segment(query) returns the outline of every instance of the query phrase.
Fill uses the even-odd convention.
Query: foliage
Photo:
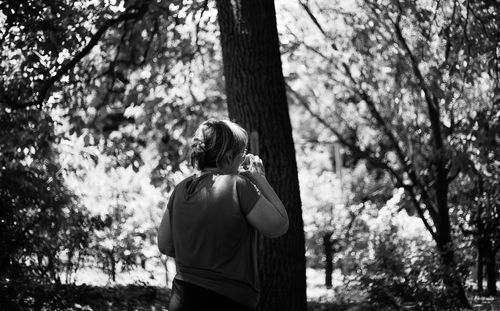
[[[371,239],[373,246],[373,259],[367,261],[362,268],[359,278],[360,286],[368,292],[370,300],[379,305],[384,306],[401,307],[402,303],[416,305],[423,310],[434,308],[442,309],[450,305],[450,301],[455,297],[448,297],[442,285],[442,278],[437,254],[428,251],[430,244],[420,240],[406,240],[401,238],[401,232],[394,226],[385,231],[376,233]]]
[[[342,291],[356,290],[360,289],[367,294],[367,299],[375,306],[381,309],[393,309],[398,310],[404,307],[413,310],[427,310],[431,309],[444,310],[452,307],[455,298],[450,295],[443,283],[442,272],[439,254],[432,250],[432,244],[431,239],[422,224],[418,224],[418,218],[407,215],[406,211],[400,209],[400,199],[397,194],[387,205],[361,218],[366,227],[366,235],[358,235],[358,245],[352,243],[343,255],[343,269],[346,280],[346,288],[340,291],[339,297],[343,297]],[[467,278],[468,270],[464,268],[462,278]],[[464,266],[469,267],[472,263],[464,261]],[[363,242],[365,247],[360,246]]]
[[[162,193],[150,183],[150,174],[156,160],[147,152],[141,156],[147,163],[136,171],[130,166],[126,168],[116,165],[116,159],[100,153],[98,147],[86,144],[85,134],[79,137],[73,135],[72,139],[59,146],[65,156],[61,160],[65,173],[65,180],[69,188],[78,193],[81,202],[87,209],[89,214],[92,218],[92,226],[88,229],[91,233],[89,240],[89,246],[85,253],[87,261],[97,263],[114,280],[116,272],[129,270],[139,265],[144,266],[146,261],[159,256],[156,245],[156,229],[161,219],[166,199]]]
[[[469,116],[475,119],[483,115],[489,116],[488,127],[495,127],[495,117],[498,113],[498,56],[494,37],[500,30],[493,22],[499,10],[488,2],[477,2],[472,5],[459,2],[414,2],[388,0],[384,1],[333,2],[327,1],[300,1],[295,4],[283,4],[284,18],[281,28],[284,45],[283,49],[291,99],[315,118],[324,130],[330,132],[344,148],[346,163],[353,165],[364,159],[369,170],[389,175],[395,188],[404,189],[403,204],[408,211],[417,213],[441,250],[443,266],[453,275],[456,255],[453,249],[452,228],[460,222],[449,223],[450,215],[455,213],[457,206],[453,204],[453,181],[461,174],[467,175],[473,158],[474,148],[463,148],[474,131],[476,120],[469,122]],[[476,149],[488,154],[489,146],[476,144]],[[484,217],[492,224],[487,227],[495,227],[497,217]],[[451,288],[461,281],[448,279]],[[499,139],[489,137],[495,147]],[[469,187],[475,182],[469,179]],[[465,299],[460,300],[467,306]]]
[[[476,112],[464,120],[464,126],[468,127],[467,136],[463,135],[453,142],[457,145],[457,150],[462,153],[466,167],[458,176],[452,185],[451,200],[456,207],[454,215],[458,224],[457,234],[472,238],[471,244],[475,246],[478,252],[482,252],[485,243],[491,243],[491,250],[495,253],[499,250],[500,230],[500,211],[499,207],[500,197],[500,177],[498,167],[500,165],[499,144],[496,136],[499,130],[499,119],[500,113],[495,113],[487,108]],[[499,105],[500,101],[492,104]]]
[[[415,79],[410,59],[411,48],[415,49],[415,56],[431,86],[438,84],[439,91],[438,98],[443,97],[441,112],[444,136],[448,145],[457,138],[467,134],[472,128],[463,126],[470,123],[464,122],[469,113],[487,109],[490,115],[495,115],[494,95],[495,85],[495,53],[491,40],[482,42],[485,46],[481,51],[486,59],[491,59],[488,67],[470,50],[463,50],[465,39],[452,41],[447,39],[441,14],[448,13],[449,7],[431,9],[425,5],[416,6],[406,3],[391,2],[375,3],[367,1],[357,4],[324,3],[317,2],[301,15],[295,14],[296,8],[289,8],[289,22],[283,30],[285,56],[291,65],[287,66],[292,100],[302,105],[320,122],[322,127],[334,134],[345,148],[347,162],[363,158],[367,159],[372,168],[385,169],[395,181],[397,187],[405,188],[407,196],[411,197],[408,185],[428,184],[433,178],[431,159],[434,153],[429,149],[433,144],[427,109],[423,100],[421,87]],[[450,179],[463,167],[462,157],[450,145]],[[409,38],[409,42],[397,40],[397,29],[408,25],[413,26],[403,28]],[[448,53],[457,53],[452,55],[442,55],[438,48],[446,44],[450,45]],[[439,64],[449,69],[437,68],[441,75],[435,76],[430,68]],[[414,179],[411,172],[405,172],[405,165],[409,165],[421,181]],[[317,35],[304,35],[308,28],[318,28]],[[334,14],[332,23],[324,23],[327,12]],[[447,70],[451,70],[449,80],[440,82]],[[481,21],[480,16],[470,22],[476,27]],[[423,197],[427,191],[433,196],[433,189],[423,191],[416,189]],[[319,12],[307,21],[307,12]],[[309,66],[291,66],[298,63],[304,63],[306,59]],[[481,34],[486,35],[482,29],[471,28]],[[457,36],[464,34],[454,27]],[[328,103],[333,98],[336,108]],[[404,44],[415,45],[406,50]],[[434,25],[427,20],[434,16]],[[400,150],[405,157],[400,159]],[[298,23],[301,27],[291,28]],[[430,32],[429,36],[421,35]],[[468,77],[464,82],[463,75]]]
[[[0,95],[2,123],[2,185],[2,201],[6,203],[5,233],[1,241],[22,251],[15,261],[25,262],[33,253],[30,242],[41,242],[37,250],[47,243],[50,256],[40,252],[40,260],[31,263],[32,269],[46,269],[48,259],[74,261],[65,272],[68,282],[83,261],[87,264],[100,264],[112,275],[117,268],[128,269],[158,255],[154,246],[155,228],[161,213],[158,191],[143,185],[153,184],[167,193],[178,179],[173,172],[186,173],[190,169],[180,171],[186,152],[186,139],[201,118],[207,115],[200,107],[221,109],[220,81],[221,71],[216,70],[218,63],[214,53],[214,43],[207,34],[215,28],[206,23],[214,17],[203,13],[207,8],[199,2],[188,5],[164,1],[75,2],[59,1],[5,1],[0,4],[0,21],[6,26],[1,33],[2,72],[0,79],[3,85]],[[84,189],[88,185],[95,184],[105,180],[105,187]],[[62,269],[53,268],[50,277],[57,278]],[[35,231],[24,225],[40,221]],[[6,256],[3,267],[10,269],[12,262]],[[157,164],[153,169],[149,163],[145,166],[145,159]],[[55,235],[54,240],[46,239],[47,233]],[[23,274],[26,266],[16,267]],[[153,201],[143,201],[145,195]],[[154,159],[149,157],[150,152],[156,155]],[[76,196],[67,190],[67,184]],[[26,235],[21,241],[17,235]]]
[[[57,159],[57,153],[53,151],[52,146],[57,140],[52,131],[55,124],[49,115],[35,111],[13,114],[0,110],[0,121],[4,126],[0,127],[0,204],[2,208],[0,216],[1,248],[1,278],[2,290],[11,285],[20,282],[51,283],[60,282],[60,273],[72,271],[80,262],[78,251],[88,246],[89,233],[86,229],[90,224],[88,213],[82,209],[73,193],[67,189],[60,173],[61,169]]]
[[[361,161],[355,164],[348,163],[336,163],[335,156],[335,149],[339,148],[341,162],[345,156],[342,149],[336,143],[329,140],[325,132],[317,128],[311,120],[303,117],[305,111],[300,107],[291,107],[291,116],[297,144],[297,158],[302,202],[304,213],[303,217],[306,235],[306,255],[309,267],[321,268],[325,258],[323,240],[324,235],[330,235],[334,245],[334,253],[342,252],[351,243],[357,243],[366,228],[358,219],[364,213],[367,206],[382,207],[392,196],[392,183],[387,175],[372,171],[367,166],[365,161]],[[363,244],[358,246],[363,249]]]
[[[335,265],[354,286],[365,288],[375,303],[392,304],[417,303],[417,297],[436,307],[445,300],[437,259],[427,238],[406,236],[400,225],[380,216],[394,200],[398,209],[419,216],[418,207],[430,207],[435,196],[436,162],[442,154],[449,182],[448,197],[453,236],[461,277],[466,278],[478,247],[488,240],[496,252],[499,247],[499,118],[498,9],[488,2],[385,1],[278,1],[278,24],[298,159],[305,224],[308,265],[322,268],[324,255],[321,236],[332,233]],[[209,116],[226,116],[221,57],[214,1],[23,1],[5,0],[0,7],[0,81],[0,247],[1,297],[13,297],[15,306],[34,308],[33,301],[46,301],[54,288],[24,286],[29,282],[44,284],[75,281],[75,274],[82,265],[99,266],[110,275],[156,259],[155,230],[167,197],[174,184],[191,171],[185,163],[189,137],[198,123]],[[91,296],[100,289],[72,288],[97,300],[96,304],[61,302],[74,294],[68,287],[59,297],[60,308],[93,309],[111,300],[115,309],[126,306],[119,301],[132,293],[120,288]],[[425,90],[436,99],[445,151],[437,152]],[[334,159],[333,144],[341,144],[341,176]],[[429,208],[420,216],[435,230]],[[420,70],[424,83],[415,75]],[[410,51],[418,64],[415,69]]]

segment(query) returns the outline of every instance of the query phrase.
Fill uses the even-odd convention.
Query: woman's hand
[[[257,173],[262,175],[265,176],[265,171],[264,166],[262,160],[259,156],[251,154],[247,154],[246,153],[245,158],[240,167],[240,172],[242,173],[244,172]]]
[[[246,216],[249,223],[266,237],[273,238],[278,237],[286,233],[289,227],[289,222],[288,215],[284,206],[278,196],[265,177],[264,167],[261,159],[257,155],[248,154],[242,164],[241,176],[248,178],[259,190],[261,195],[254,207]]]

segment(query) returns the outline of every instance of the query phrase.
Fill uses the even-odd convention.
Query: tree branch
[[[414,73],[424,94],[425,99],[428,107],[429,113],[429,117],[433,133],[434,140],[436,147],[438,153],[442,152],[443,143],[440,126],[439,111],[439,106],[435,97],[431,93],[419,68],[418,67],[418,62],[411,50],[402,33],[400,25],[401,16],[402,16],[400,11],[400,15],[398,15],[397,21],[393,24],[397,38],[402,45],[404,49],[410,60],[411,65]]]
[[[155,20],[154,24],[153,29],[152,31],[146,47],[143,54],[143,59],[139,65],[140,66],[146,65],[145,64],[150,50],[153,43],[154,38],[159,32],[159,25],[158,20]]]
[[[317,19],[310,9],[308,5],[303,2],[299,0],[299,3],[306,12],[315,25],[320,31],[324,36],[328,38],[328,36],[321,25],[319,23]]]
[[[200,26],[203,15],[208,8],[208,0],[204,0],[201,10],[199,18],[196,24],[195,33],[195,44],[197,48],[197,51],[200,51],[200,46],[198,41],[199,39]]]
[[[396,180],[396,187],[403,187],[410,195],[410,197],[416,209],[426,228],[434,239],[438,238],[435,231],[425,217],[425,213],[420,206],[413,188],[409,185],[405,184],[401,176],[396,171],[396,170],[383,160],[371,154],[367,151],[362,150],[356,145],[350,142],[345,138],[333,127],[317,113],[313,111],[307,103],[307,100],[295,91],[288,85],[286,85],[287,91],[294,96],[298,103],[302,105],[311,115],[336,136],[339,142],[355,154],[366,160],[376,167],[384,169],[390,173]],[[432,217],[431,206],[428,210]]]
[[[147,4],[138,8],[134,7],[129,10],[120,16],[116,18],[105,21],[104,23],[91,38],[84,48],[77,53],[75,55],[72,59],[63,64],[61,68],[51,77],[46,80],[42,85],[38,93],[36,100],[22,103],[14,103],[12,99],[8,98],[7,94],[2,91],[2,96],[9,107],[16,110],[26,108],[32,106],[41,106],[48,96],[53,85],[63,77],[67,72],[75,67],[77,63],[81,61],[85,56],[89,54],[93,47],[97,45],[99,41],[106,31],[113,26],[121,22],[141,17],[147,9]]]
[[[438,212],[427,192],[419,181],[415,171],[408,159],[399,145],[396,138],[376,108],[375,103],[365,91],[358,87],[352,90],[356,93],[367,103],[371,113],[385,134],[391,142],[402,165],[404,170],[408,175],[414,186],[420,189],[421,196],[433,221],[436,222],[438,218]],[[374,164],[378,164],[378,167],[387,169],[392,176],[396,179],[398,185],[404,188],[410,195],[412,201],[417,211],[425,226],[435,240],[437,237],[436,233],[425,217],[425,213],[422,209],[416,195],[410,185],[405,184],[401,176],[386,162],[360,150],[357,146],[347,144],[335,129],[328,124],[318,115],[310,109],[305,100],[301,100],[302,105],[319,121],[338,137],[339,141],[345,146],[354,151],[361,151],[360,155]],[[414,57],[404,41],[410,56],[411,54],[412,64],[416,69],[427,95],[428,102],[431,106],[433,103]],[[301,2],[302,7],[304,8],[309,16],[321,31],[323,29],[308,7]],[[348,77],[355,86],[358,84],[353,77],[347,64],[343,61],[342,64]],[[321,53],[316,53],[325,58],[327,58]],[[323,31],[322,32],[328,40],[329,39]],[[397,25],[399,26],[399,16]]]
[[[347,75],[355,87],[353,90],[359,97],[365,101],[372,115],[375,119],[378,125],[390,141],[403,168],[410,178],[415,187],[419,189],[424,201],[429,207],[429,212],[433,220],[437,220],[437,211],[429,197],[426,190],[418,178],[412,164],[399,145],[398,141],[384,119],[379,112],[373,100],[364,89],[362,89],[358,82],[353,77],[349,67],[346,63],[342,64]]]
[[[397,179],[399,184],[403,185],[404,184],[402,179],[392,167],[382,159],[372,154],[368,150],[363,150],[357,145],[346,138],[336,129],[332,126],[324,119],[317,113],[312,110],[308,104],[306,99],[299,94],[295,91],[288,85],[286,85],[287,91],[294,96],[298,103],[304,107],[310,114],[324,126],[337,137],[338,141],[344,146],[348,148],[354,154],[368,161],[376,167],[383,168],[387,170]]]
[[[438,102],[436,97],[431,93],[419,68],[418,63],[403,35],[401,29],[400,24],[403,11],[399,2],[397,2],[400,11],[396,21],[393,23],[396,35],[403,47],[410,60],[413,71],[424,94],[427,105],[434,146],[433,159],[436,174],[434,186],[436,201],[436,208],[434,218],[438,221],[434,223],[439,226],[446,217],[448,210],[446,199],[448,195],[447,190],[448,185],[447,180],[448,170],[445,165],[447,161],[441,129],[440,115]]]
[[[434,241],[438,241],[438,237],[436,232],[429,223],[426,218],[424,210],[420,207],[420,205],[412,188],[408,186],[409,187],[405,187],[405,190],[409,191],[410,195],[410,198],[413,204],[417,210],[417,212],[423,223],[426,228],[431,235],[434,240]],[[431,215],[432,218],[431,210],[429,207],[428,209],[427,209]]]
[[[347,241],[350,238],[351,230],[357,217],[362,213],[366,206],[364,201],[362,204],[362,206],[357,213],[350,211],[350,214],[351,218],[349,223],[344,234],[343,240]]]
[[[450,34],[450,30],[455,20],[457,1],[454,1],[452,14],[450,23],[446,29],[446,41],[445,54],[445,58],[444,63],[446,64],[448,60],[451,48],[452,43],[451,42]],[[454,66],[450,66],[450,71],[456,68]],[[467,24],[468,14],[467,12],[466,24]],[[465,36],[467,31],[465,28],[464,30]],[[451,72],[450,72],[450,76],[451,76]]]
[[[299,3],[306,12],[315,25],[325,37],[333,41],[331,37],[328,35],[319,22],[315,16],[312,12],[309,6],[305,3],[300,0],[299,1]],[[335,50],[339,50],[338,49],[336,45],[335,42],[331,42],[330,46]]]

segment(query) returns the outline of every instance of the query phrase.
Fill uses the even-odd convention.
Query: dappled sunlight
[[[2,0],[0,10],[0,308],[8,310],[167,310],[176,269],[175,260],[159,253],[158,230],[177,185],[197,172],[191,157],[194,146],[215,159],[211,166],[220,166],[220,153],[206,151],[221,143],[193,145],[192,137],[199,124],[210,118],[231,119],[247,129],[249,138],[245,153],[259,155],[266,180],[276,195],[263,199],[280,206],[287,233],[276,239],[260,240],[257,261],[264,311],[287,309],[344,311],[351,306],[369,306],[382,310],[463,310],[470,304],[472,310],[499,311],[500,265],[500,103],[499,8],[495,1],[287,0],[250,2],[217,0],[213,1],[122,0],[34,1]],[[255,232],[250,209],[236,215]],[[241,206],[241,193],[235,190],[233,201]],[[220,279],[234,281],[230,274]],[[226,157],[232,161],[242,153]]]

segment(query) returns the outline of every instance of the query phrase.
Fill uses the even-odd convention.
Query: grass
[[[17,304],[6,305],[2,304],[3,310],[36,310],[57,311],[61,310],[78,311],[116,311],[120,310],[149,311],[156,311],[167,310],[170,293],[166,287],[162,287],[146,285],[122,285],[110,286],[70,285],[64,285],[51,288],[36,288],[29,291],[32,295],[24,296],[22,301]],[[308,310],[313,311],[345,311],[350,307],[356,305],[351,303],[340,303],[311,300],[308,303]],[[473,311],[500,311],[500,298],[473,297],[471,300],[473,307]],[[424,310],[415,305],[407,305],[400,309],[409,311]],[[393,308],[389,309],[385,308],[381,308],[378,310],[398,310]]]

